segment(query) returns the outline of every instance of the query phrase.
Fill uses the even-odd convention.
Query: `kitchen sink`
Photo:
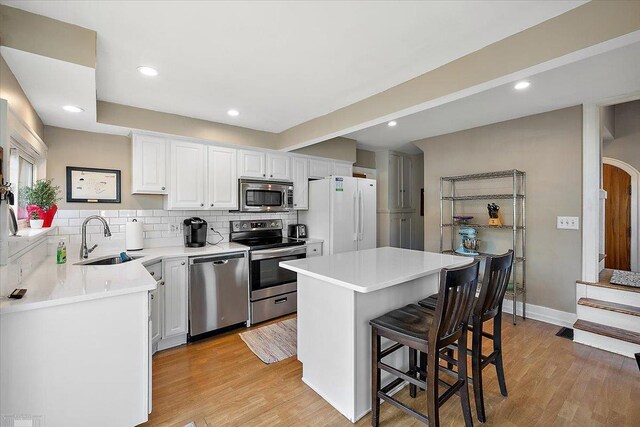
[[[124,263],[119,255],[110,255],[86,260],[73,264],[76,265],[112,265]],[[128,256],[133,260],[140,258],[142,256],[132,256]]]

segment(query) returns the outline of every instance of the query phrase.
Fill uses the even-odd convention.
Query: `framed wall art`
[[[119,170],[90,168],[67,166],[66,171],[66,202],[99,203],[121,203],[121,171]]]

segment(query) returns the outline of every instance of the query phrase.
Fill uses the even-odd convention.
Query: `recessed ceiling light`
[[[80,113],[84,111],[85,110],[81,108],[73,105],[66,105],[62,107],[65,111],[73,113]]]
[[[139,68],[138,66],[138,71],[142,74],[148,76],[156,76],[158,75],[158,71],[154,68],[146,66],[140,66]]]
[[[515,84],[514,87],[517,90],[523,90],[529,87],[530,86],[530,82],[528,81],[520,81]]]
[[[227,114],[230,116],[235,117],[239,115],[239,111],[238,111],[234,109],[231,109],[227,111]]]
[[[397,124],[397,122],[395,121],[390,121],[386,124],[390,127],[395,127]]]

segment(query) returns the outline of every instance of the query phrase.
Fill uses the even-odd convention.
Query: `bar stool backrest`
[[[450,269],[443,269],[440,274],[440,287],[438,297],[438,301],[434,315],[433,325],[429,330],[428,342],[435,344],[436,350],[457,341],[463,331],[463,326],[467,323],[472,310],[477,286],[479,267],[479,261],[475,260],[470,264],[462,267]]]
[[[514,255],[513,249],[502,255],[491,257],[487,257],[481,290],[473,314],[484,321],[494,318],[502,308],[502,304],[509,282],[513,265]]]

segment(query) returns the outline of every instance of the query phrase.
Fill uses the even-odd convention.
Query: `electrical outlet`
[[[169,227],[169,231],[172,232],[179,232],[180,230],[180,224],[170,224]]]
[[[579,217],[563,216],[558,216],[557,219],[557,229],[579,230]]]

